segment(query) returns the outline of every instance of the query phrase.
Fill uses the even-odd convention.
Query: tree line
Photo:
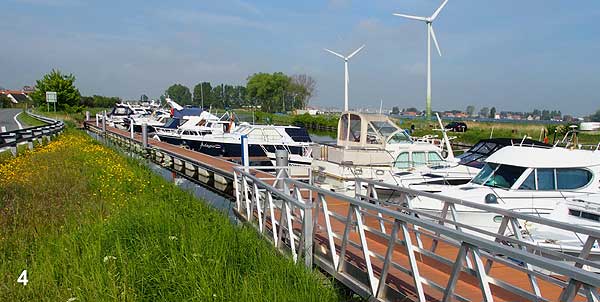
[[[230,109],[247,107],[258,107],[265,112],[283,112],[306,108],[310,100],[315,95],[316,81],[311,77],[304,74],[289,76],[280,72],[270,73],[257,73],[248,77],[246,85],[216,84],[208,82],[202,82],[195,85],[192,90],[181,84],[175,84],[166,89],[165,93],[161,98],[169,97],[181,105],[188,105]]]
[[[186,86],[179,84],[171,85],[160,98],[163,102],[167,96],[182,105],[189,105],[231,109],[247,107],[256,107],[265,112],[284,112],[307,107],[310,100],[315,94],[316,82],[311,76],[303,74],[289,76],[280,72],[270,73],[257,73],[248,77],[246,85],[214,84],[207,82],[201,82],[194,86],[192,91]],[[71,74],[64,74],[60,71],[54,69],[36,82],[36,90],[30,94],[34,104],[42,108],[46,108],[46,91],[57,91],[57,110],[80,112],[86,107],[110,107],[122,101],[120,97],[110,97],[98,95],[88,96],[82,96],[80,92],[75,85],[75,76]],[[142,95],[140,101],[148,101],[148,96]]]

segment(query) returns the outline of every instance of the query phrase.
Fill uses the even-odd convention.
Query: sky
[[[137,100],[142,93],[156,99],[174,82],[190,87],[202,81],[217,83],[243,84],[252,73],[281,71],[287,74],[308,74],[317,81],[317,92],[310,105],[343,108],[343,61],[322,49],[327,48],[346,54],[366,43],[365,49],[350,61],[350,108],[378,108],[382,99],[385,109],[394,106],[424,109],[426,85],[426,28],[424,23],[392,16],[394,12],[430,16],[439,4],[440,0],[322,0],[288,1],[210,0],[180,1],[130,0],[126,1],[48,0],[0,0],[3,17],[0,23],[0,86],[17,89],[32,84],[53,68],[76,75],[76,85],[84,95],[98,94]],[[433,110],[465,109],[469,104],[478,108],[495,106],[498,110],[521,111],[546,108],[576,115],[585,115],[600,108],[600,0],[524,0],[450,0],[433,25],[443,53],[441,58],[432,49]]]

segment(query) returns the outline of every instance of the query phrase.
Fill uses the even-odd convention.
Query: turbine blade
[[[441,11],[446,5],[448,2],[448,0],[444,0],[442,4],[440,6],[433,14],[430,18],[431,21],[434,21],[437,17]]]
[[[435,34],[434,30],[432,25],[431,24],[429,28],[431,35],[431,36],[436,48],[439,55],[440,56],[442,56],[442,54],[437,40]]]
[[[397,13],[395,13],[392,15],[405,18],[414,20],[423,21],[427,22],[427,18],[423,17],[409,15]]]
[[[357,49],[346,58],[349,59],[351,58],[362,50],[366,45],[363,44],[360,48]]]
[[[342,55],[338,53],[328,49],[324,48],[324,50],[341,58],[345,60],[345,57]]]

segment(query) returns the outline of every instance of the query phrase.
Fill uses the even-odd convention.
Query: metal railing
[[[365,179],[357,179],[355,198],[329,191],[302,181],[283,177],[275,184],[257,177],[252,170],[236,167],[233,172],[237,214],[253,225],[280,250],[291,253],[293,260],[303,259],[305,265],[312,267],[313,263],[364,297],[379,300],[395,300],[407,295],[418,301],[436,300],[445,301],[493,301],[494,297],[505,295],[502,300],[535,301],[572,301],[576,295],[588,301],[599,301],[600,276],[583,268],[600,268],[599,264],[589,259],[590,252],[600,236],[600,231],[566,224],[542,218],[399,187]],[[524,220],[588,236],[578,255],[565,254],[530,242],[523,238],[521,224]],[[499,230],[495,233],[460,223],[456,218],[456,205],[496,213],[501,219]],[[439,217],[410,206],[408,195],[418,195],[437,199],[444,203]],[[393,188],[408,198],[406,203],[383,203],[378,200],[375,185]],[[513,280],[517,275],[525,278],[520,283]],[[399,279],[405,286],[399,289]],[[361,192],[364,184],[367,193]],[[446,278],[440,281],[439,274]]]
[[[47,125],[32,127],[0,133],[0,149],[8,148],[12,148],[13,152],[13,155],[16,155],[16,149],[19,145],[31,142],[44,137],[48,138],[63,131],[64,127],[64,123],[61,121],[42,116],[26,111],[25,113],[43,122],[47,123]]]

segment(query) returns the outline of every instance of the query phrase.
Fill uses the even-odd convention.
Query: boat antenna
[[[522,140],[519,146],[522,146],[524,142],[527,137],[527,135],[525,135]]]
[[[494,128],[493,125],[491,131],[490,135],[490,139],[494,138],[493,137]]]
[[[450,159],[454,159],[454,156],[453,151],[444,126],[438,113],[437,112],[435,113],[443,135],[443,139],[447,149],[448,154],[446,158],[447,160]]]

